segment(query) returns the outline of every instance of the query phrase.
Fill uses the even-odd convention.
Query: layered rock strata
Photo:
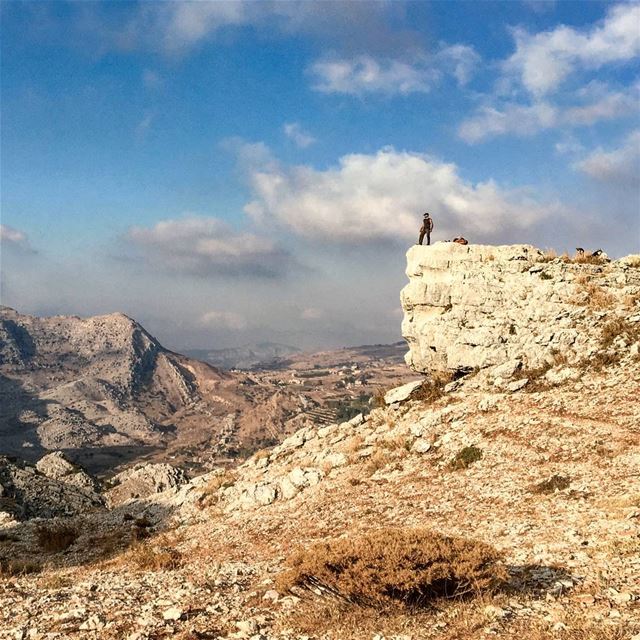
[[[604,325],[614,320],[626,323],[640,323],[640,315],[634,302],[640,295],[640,256],[628,256],[620,260],[595,263],[579,263],[562,257],[552,258],[531,245],[490,246],[439,243],[431,246],[414,246],[407,253],[407,274],[409,281],[400,294],[404,315],[402,331],[410,349],[405,360],[416,371],[426,373],[480,369],[498,366],[536,368],[561,358],[568,363],[582,361],[602,349]]]

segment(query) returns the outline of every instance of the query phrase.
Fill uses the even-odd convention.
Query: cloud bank
[[[640,128],[632,132],[621,146],[611,151],[606,151],[600,148],[592,152],[584,159],[576,163],[574,167],[597,181],[617,186],[640,188]]]
[[[341,158],[337,167],[321,170],[306,166],[285,167],[273,162],[262,168],[255,166],[248,168],[249,179],[254,198],[245,208],[246,213],[258,224],[278,225],[302,237],[349,244],[388,242],[407,242],[416,235],[421,213],[426,210],[435,211],[439,234],[452,237],[463,232],[473,234],[475,240],[488,239],[498,241],[510,230],[527,228],[550,213],[558,212],[560,205],[540,203],[524,190],[504,189],[492,180],[473,184],[460,176],[457,166],[423,154],[384,148],[373,154],[350,154]]]
[[[504,63],[505,73],[514,75],[531,94],[539,98],[558,89],[569,75],[579,68],[596,69],[606,64],[628,61],[640,55],[640,5],[636,3],[622,3],[610,8],[602,23],[584,31],[561,25],[551,30],[532,35],[522,29],[515,29],[516,52]]]
[[[362,96],[366,94],[405,95],[416,93],[427,93],[447,74],[452,75],[460,85],[466,84],[480,58],[472,47],[460,44],[444,47],[434,55],[428,55],[421,51],[410,51],[405,53],[403,57],[389,58],[360,55],[348,58],[330,58],[314,62],[307,71],[313,77],[313,89],[323,93],[332,93]]]
[[[235,277],[279,278],[285,275],[292,263],[291,255],[272,240],[249,233],[236,232],[219,219],[211,217],[188,216],[183,218],[160,221],[151,228],[136,226],[130,228],[125,237],[128,242],[136,247],[151,265],[165,271],[190,274],[204,277],[213,275]]]

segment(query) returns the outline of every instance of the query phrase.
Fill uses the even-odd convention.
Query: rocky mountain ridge
[[[22,314],[3,306],[0,315],[0,451],[34,462],[49,451],[63,450],[75,461],[95,471],[108,473],[130,462],[174,456],[178,459],[195,460],[204,455],[214,459],[242,447],[254,447],[297,428],[301,402],[296,392],[281,389],[269,383],[257,383],[245,374],[224,372],[207,364],[167,350],[135,321],[120,313],[88,318],[65,316],[39,318]]]

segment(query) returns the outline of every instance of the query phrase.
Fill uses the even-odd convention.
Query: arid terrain
[[[361,412],[375,391],[413,376],[401,363],[407,345],[365,347],[318,354],[297,354],[290,359],[273,361],[268,369],[223,371],[208,364],[164,349],[143,327],[122,313],[90,318],[67,317],[35,318],[4,307],[0,311],[0,451],[34,462],[49,451],[64,450],[70,459],[101,475],[109,475],[139,461],[169,461],[193,470],[206,470],[223,461],[245,456],[261,447],[274,444],[304,424],[329,422]]]
[[[419,639],[466,640],[486,637],[587,640],[639,640],[640,624],[640,255],[616,261],[578,261],[542,253],[532,247],[441,246],[412,248],[407,256],[409,282],[402,295],[410,363],[423,377],[407,368],[409,383],[388,391],[369,413],[333,423],[305,425],[276,446],[258,451],[237,467],[220,466],[192,480],[161,466],[147,465],[109,487],[91,487],[91,477],[53,453],[35,468],[5,460],[0,467],[2,518],[0,525],[0,638],[245,638],[255,640]],[[288,364],[288,371],[314,371],[319,359]],[[58,512],[69,499],[77,506],[64,518]]]

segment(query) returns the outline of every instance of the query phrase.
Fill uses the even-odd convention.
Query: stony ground
[[[409,400],[372,411],[366,420],[299,432],[273,450],[258,454],[234,472],[217,471],[154,501],[123,505],[106,516],[90,516],[70,521],[80,535],[65,551],[45,553],[38,547],[36,521],[0,531],[0,551],[5,557],[44,562],[38,573],[0,577],[0,638],[249,638],[258,639],[349,638],[519,638],[627,639],[640,637],[640,361],[631,353],[616,366],[564,376],[560,367],[513,393],[471,379],[434,400]],[[507,591],[469,602],[440,603],[423,611],[373,611],[307,593],[287,594],[276,591],[274,582],[292,551],[313,541],[353,534],[382,526],[420,526],[491,543],[502,552],[511,577]],[[450,463],[464,447],[479,448],[482,458],[454,471]]]

